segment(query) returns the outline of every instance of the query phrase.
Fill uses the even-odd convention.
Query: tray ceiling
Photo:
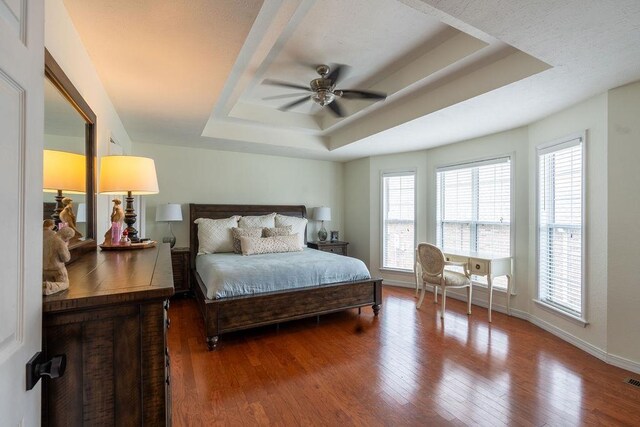
[[[67,8],[132,141],[338,160],[425,148],[520,126],[604,90],[640,78],[639,29],[633,23],[640,15],[635,1],[620,1],[623,11],[598,5],[585,12],[579,0],[550,5],[544,1],[530,1],[524,8],[505,0],[481,7],[471,1],[372,0],[206,1],[177,2],[166,0],[132,2],[121,0],[95,2],[64,0]],[[277,109],[294,98],[263,100],[271,96],[296,93],[296,90],[261,84],[267,78],[305,85],[317,75],[314,69],[319,63],[349,65],[349,72],[337,86],[386,92],[389,98],[382,102],[340,100],[349,116],[338,119],[310,101],[284,113]],[[611,65],[618,73],[598,67],[593,79],[576,63],[586,56],[574,50],[585,45],[615,61],[622,56],[620,41],[628,43],[627,53],[636,57]],[[586,38],[592,31],[579,25],[590,21],[604,19],[615,16],[617,28],[600,35],[600,44]],[[568,14],[572,5],[577,12]]]

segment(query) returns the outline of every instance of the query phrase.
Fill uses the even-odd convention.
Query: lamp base
[[[172,248],[174,247],[176,243],[176,239],[175,236],[166,236],[168,237],[163,237],[162,242],[164,243],[168,243],[170,244],[170,248]]]
[[[134,198],[129,190],[126,198],[125,217],[124,221],[128,226],[126,229],[128,237],[133,243],[139,242],[138,232],[136,228],[133,227],[133,224],[135,224],[137,216],[134,209],[133,204]]]
[[[318,237],[319,241],[323,242],[326,241],[328,234],[326,228],[325,230],[323,223],[319,231],[318,232]]]

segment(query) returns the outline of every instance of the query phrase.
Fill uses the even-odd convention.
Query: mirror
[[[65,225],[72,224],[75,220],[76,236],[68,243],[73,260],[86,251],[95,249],[95,162],[95,130],[96,118],[93,112],[66,75],[47,50],[45,50],[44,115],[44,177],[43,200],[43,219],[54,219],[57,223],[61,222]]]

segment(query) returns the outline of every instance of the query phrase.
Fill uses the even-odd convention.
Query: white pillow
[[[242,216],[239,221],[239,228],[258,228],[256,227],[265,228],[275,228],[275,219],[276,214],[274,213],[266,215],[260,216]]]
[[[199,218],[194,221],[198,226],[198,241],[199,243],[198,254],[229,252],[233,252],[233,243],[232,228],[237,227],[240,216],[234,216],[224,219],[217,219]]]
[[[291,226],[292,228],[291,234],[297,234],[299,239],[300,245],[302,248],[305,244],[306,228],[308,221],[306,218],[295,217],[276,214],[275,219],[275,227],[282,227]]]
[[[297,235],[287,235],[287,236],[261,237],[248,237],[244,236],[240,237],[242,252],[243,255],[248,255],[272,253],[291,252],[298,252],[302,250],[302,246],[299,245],[299,240]]]

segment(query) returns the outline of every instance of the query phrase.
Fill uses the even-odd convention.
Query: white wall
[[[540,144],[556,140],[577,132],[587,131],[585,148],[586,162],[586,206],[585,217],[586,235],[585,284],[587,305],[585,314],[589,324],[585,327],[545,309],[536,304],[531,304],[530,314],[539,319],[592,346],[594,351],[606,351],[607,345],[607,244],[607,227],[603,225],[607,223],[607,94],[601,94],[535,123],[529,126],[529,201],[530,209],[529,235],[531,236],[529,248],[529,283],[532,298],[536,298],[536,238],[536,218],[535,214],[536,182],[536,147]]]
[[[387,283],[414,286],[415,281],[413,273],[403,273],[381,270],[382,252],[382,231],[381,227],[382,219],[382,190],[381,186],[382,174],[386,172],[405,171],[414,170],[416,174],[417,209],[416,228],[417,242],[424,241],[426,237],[426,217],[422,213],[426,211],[427,202],[426,191],[428,179],[426,169],[426,150],[413,152],[382,156],[371,157],[369,174],[370,184],[370,203],[367,209],[370,215],[370,261],[369,265],[372,275],[383,278]]]
[[[360,240],[371,242],[368,255],[358,250],[358,256],[365,260],[374,275],[381,275],[387,283],[414,287],[412,275],[380,271],[380,174],[383,170],[415,168],[418,172],[418,241],[435,242],[435,170],[439,166],[514,153],[515,265],[515,294],[511,301],[516,314],[529,320],[587,351],[611,363],[640,373],[640,344],[636,338],[640,326],[640,284],[635,266],[640,258],[640,228],[637,224],[640,213],[640,106],[640,81],[591,98],[525,127],[437,148],[405,154],[374,157],[345,163],[345,201],[345,216],[348,220],[347,234],[351,242]],[[536,294],[536,147],[541,144],[586,130],[586,270],[585,277],[587,326],[545,309],[534,302]],[[478,287],[473,299],[482,304],[488,299],[485,290]],[[369,175],[369,199],[360,197],[366,184],[362,183],[363,175]],[[504,306],[506,294],[500,291],[494,298],[494,307]],[[363,218],[368,227],[352,227],[355,218]]]
[[[155,224],[155,206],[164,203],[182,203],[183,221],[172,226],[177,239],[177,246],[189,246],[188,203],[231,204],[279,204],[306,205],[310,216],[312,207],[327,206],[332,209],[332,220],[324,223],[327,230],[338,230],[343,237],[343,168],[341,163],[202,149],[140,143],[134,143],[134,154],[155,159],[160,191],[157,195],[145,196],[146,208],[146,236],[158,241],[169,232],[166,223]],[[318,222],[310,221],[308,228],[308,240],[317,240]]]
[[[370,238],[371,234],[370,227],[371,219],[369,211],[370,201],[370,182],[369,178],[370,164],[371,163],[369,158],[352,161],[344,165],[344,205],[345,231],[344,240],[349,242],[348,251],[349,255],[363,260],[365,264],[370,265],[371,240]]]
[[[45,5],[45,46],[49,51],[93,111],[97,117],[97,157],[108,154],[109,137],[113,136],[123,146],[125,153],[131,153],[131,141],[107,94],[86,50],[65,8],[62,0],[46,0]],[[97,196],[97,239],[100,244],[101,236],[110,227],[108,215],[100,214],[110,211],[108,196]],[[99,168],[99,158],[96,166]]]
[[[530,293],[527,283],[528,265],[527,251],[529,239],[528,228],[529,209],[527,196],[528,180],[528,166],[527,133],[526,127],[513,130],[504,132],[451,145],[440,147],[427,151],[427,175],[429,183],[427,188],[428,204],[426,215],[428,219],[426,241],[436,243],[436,169],[442,166],[510,155],[512,156],[513,180],[514,186],[512,190],[514,204],[513,220],[512,227],[515,233],[515,245],[513,252],[515,257],[512,287],[516,295],[512,296],[512,308],[527,310]],[[499,290],[494,289],[493,307],[506,307],[506,293]],[[489,301],[485,288],[477,287],[474,291],[474,298],[485,303]],[[457,292],[461,295],[465,292]]]
[[[640,342],[637,335],[640,330],[640,273],[638,267],[640,254],[640,82],[614,89],[609,92],[608,145],[608,278],[604,279],[608,285],[607,313],[608,317],[608,351],[611,356],[640,363]],[[599,179],[604,182],[604,175]]]

